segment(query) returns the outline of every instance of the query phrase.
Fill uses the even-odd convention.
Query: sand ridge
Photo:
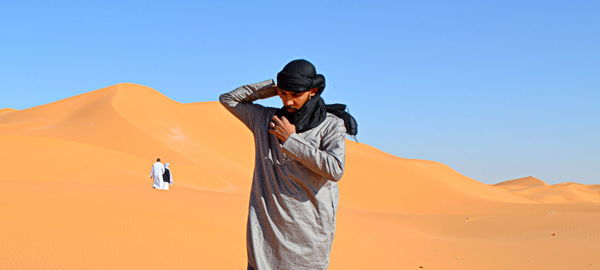
[[[597,187],[597,185],[587,185],[576,183],[561,183],[553,185],[547,184],[541,180],[530,176],[528,177],[505,181],[495,185],[514,194],[537,202],[546,203],[600,203],[599,199],[600,191]]]
[[[16,109],[8,108],[3,108],[5,109],[0,109],[0,114],[4,114],[12,112],[17,111]]]

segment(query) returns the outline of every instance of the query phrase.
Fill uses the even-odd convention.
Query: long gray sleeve
[[[330,180],[339,181],[343,175],[345,159],[345,136],[346,130],[342,119],[338,119],[330,132],[327,132],[322,141],[321,149],[314,146],[305,141],[302,137],[295,133],[286,140],[282,146],[284,152],[293,158],[299,161],[305,166],[315,172]]]
[[[245,85],[235,89],[227,93],[221,94],[219,98],[220,103],[235,116],[239,119],[251,130],[253,130],[255,119],[262,119],[261,114],[265,111],[265,107],[259,104],[254,104],[253,101],[260,99],[268,98],[276,95],[274,88],[274,80],[266,80],[258,83]]]

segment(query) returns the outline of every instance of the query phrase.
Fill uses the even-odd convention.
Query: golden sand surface
[[[0,115],[3,114],[12,112],[17,111],[17,110],[10,108],[3,108],[5,109],[0,109]]]
[[[245,227],[254,156],[252,136],[246,128],[217,102],[179,103],[148,87],[123,83],[26,110],[0,109],[0,217],[0,269],[246,269]],[[571,183],[549,185],[541,180],[529,177],[488,185],[467,177],[441,163],[397,157],[365,144],[347,141],[346,173],[340,183],[340,206],[330,268],[337,270],[367,269],[475,269],[479,270],[534,269],[600,269],[600,186]],[[151,189],[150,166],[157,157],[170,163],[175,182],[170,192]]]

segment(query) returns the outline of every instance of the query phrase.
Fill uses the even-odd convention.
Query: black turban
[[[287,64],[277,75],[277,86],[283,90],[295,92],[304,92],[314,88],[319,88],[319,94],[325,89],[325,78],[322,74],[317,74],[314,65],[303,59],[294,60]]]
[[[315,96],[308,100],[300,110],[294,113],[288,112],[284,107],[275,112],[279,117],[284,116],[295,126],[298,133],[300,133],[315,127],[325,120],[328,111],[344,120],[345,126],[348,134],[353,136],[357,134],[357,124],[355,119],[346,110],[346,105],[342,104],[325,104],[324,100],[320,97],[325,88],[325,78],[322,74],[317,74],[314,65],[308,61],[303,59],[290,61],[277,75],[277,87],[283,90],[295,92],[303,92],[308,91],[313,88],[317,88],[318,90]]]

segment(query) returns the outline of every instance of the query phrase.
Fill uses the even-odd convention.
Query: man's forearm
[[[267,80],[261,82],[242,86],[237,88],[234,90],[220,95],[219,100],[224,107],[241,121],[252,131],[254,127],[254,120],[261,118],[261,112],[264,111],[264,107],[258,104],[253,104],[252,102],[258,99],[262,99],[274,96],[276,91],[273,88],[274,84],[273,80]]]
[[[273,80],[265,80],[257,83],[245,85],[237,88],[229,92],[220,95],[219,100],[225,107],[236,107],[240,103],[249,103],[259,99],[263,99],[275,96],[276,94],[274,88],[273,89],[274,84]]]
[[[342,136],[336,144],[337,147],[329,149],[328,151],[322,150],[307,143],[302,137],[297,134],[292,134],[283,145],[283,151],[295,159],[314,172],[332,181],[340,181],[344,171],[345,147],[345,142]]]

